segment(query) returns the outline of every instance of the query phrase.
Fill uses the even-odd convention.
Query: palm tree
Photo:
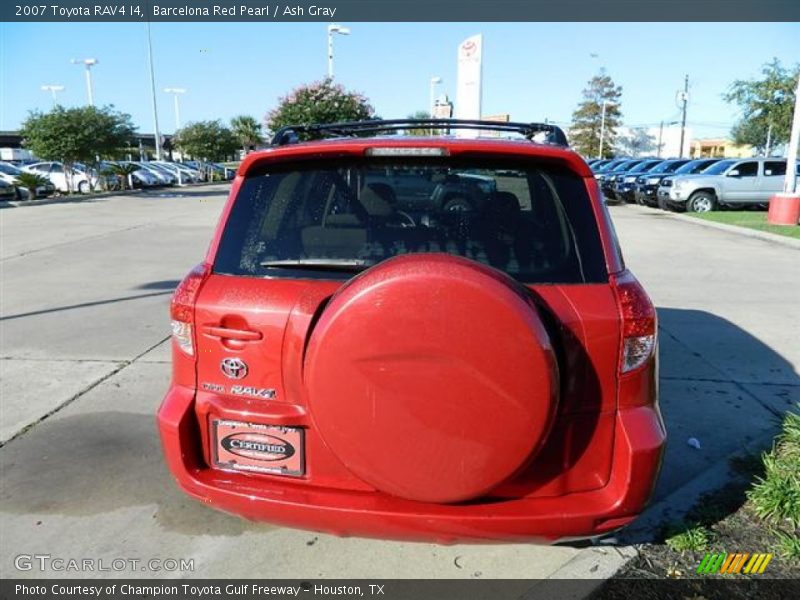
[[[262,127],[253,116],[241,115],[231,119],[231,129],[241,145],[245,154],[247,153],[249,148],[262,142]]]
[[[120,178],[121,188],[124,191],[128,185],[133,190],[133,185],[132,174],[140,168],[132,163],[112,163],[107,170],[110,173],[116,175]]]
[[[29,195],[29,200],[34,200],[37,196],[37,188],[46,185],[49,181],[49,180],[37,174],[27,172],[23,172],[17,175],[14,181],[14,185],[27,190]]]

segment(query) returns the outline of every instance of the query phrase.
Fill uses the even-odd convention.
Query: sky
[[[381,117],[400,118],[428,108],[431,76],[443,78],[436,91],[455,97],[457,46],[464,38],[480,33],[484,35],[483,115],[509,113],[512,120],[568,122],[588,80],[602,68],[623,88],[622,107],[624,126],[654,126],[680,118],[675,96],[687,73],[690,78],[688,122],[696,137],[725,137],[738,112],[721,97],[733,80],[757,77],[762,65],[777,56],[786,66],[800,61],[800,23],[342,23],[351,28],[351,36],[335,36],[335,77],[338,83],[366,94]],[[326,23],[152,23],[152,33],[159,122],[162,134],[175,131],[174,99],[162,91],[167,86],[187,89],[180,99],[181,122],[232,117],[243,113],[262,119],[281,97],[297,85],[324,78],[327,71]],[[46,84],[64,85],[58,101],[68,107],[87,103],[84,67],[69,63],[72,58],[96,57],[100,63],[92,69],[95,102],[129,113],[141,132],[154,131],[144,23],[1,23],[0,28],[0,130],[16,130],[31,110],[49,110],[52,96],[40,88]]]

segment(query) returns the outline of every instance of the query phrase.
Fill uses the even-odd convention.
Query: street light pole
[[[430,79],[430,117],[434,119],[435,105],[435,87],[443,81],[441,77],[435,76]]]
[[[181,126],[179,106],[179,95],[186,93],[186,89],[182,88],[177,88],[171,87],[169,88],[165,88],[164,92],[169,94],[173,94],[174,101],[175,121],[175,131],[179,130]]]
[[[81,64],[85,66],[85,70],[87,90],[88,106],[94,106],[93,95],[93,89],[91,72],[91,68],[99,62],[96,58],[87,58],[85,59],[71,59],[71,64]]]
[[[147,32],[148,56],[150,76],[151,92],[152,106],[154,122],[154,140],[156,160],[160,161],[162,157],[161,150],[161,144],[158,119],[156,93],[154,71],[152,46],[150,22],[149,19],[146,24]]]
[[[605,130],[605,124],[606,110],[607,100],[602,100],[601,125],[599,145],[598,159],[602,159],[603,157],[604,134]]]
[[[798,149],[798,144],[800,144],[800,77],[798,77],[798,82],[795,94],[795,104],[791,131],[787,157],[787,166],[784,184],[784,193],[789,194],[797,194],[800,190],[796,188]]]
[[[795,95],[795,103],[789,143],[788,148],[786,170],[783,188],[783,192],[773,195],[769,202],[768,223],[778,225],[791,225],[797,227],[800,220],[800,189],[797,185],[797,176],[798,146],[800,142],[800,78],[799,76]]]
[[[337,24],[329,24],[327,28],[328,54],[328,78],[332,80],[334,76],[333,53],[333,34],[337,33],[341,35],[350,35],[350,29]]]
[[[53,104],[54,107],[57,106],[57,92],[62,91],[65,89],[63,85],[57,85],[50,84],[46,85],[42,85],[41,88],[43,91],[47,91],[51,92]]]

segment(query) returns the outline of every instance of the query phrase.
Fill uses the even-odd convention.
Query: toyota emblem
[[[221,361],[221,370],[226,377],[233,379],[242,379],[248,374],[248,368],[245,362],[238,358],[226,358]]]

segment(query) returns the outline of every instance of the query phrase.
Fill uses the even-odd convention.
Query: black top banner
[[[592,22],[642,21],[664,22],[769,22],[800,21],[800,0],[333,0],[282,2],[262,0],[3,0],[0,4],[0,22],[132,22],[148,20],[158,22],[328,22],[336,21],[361,22]]]

